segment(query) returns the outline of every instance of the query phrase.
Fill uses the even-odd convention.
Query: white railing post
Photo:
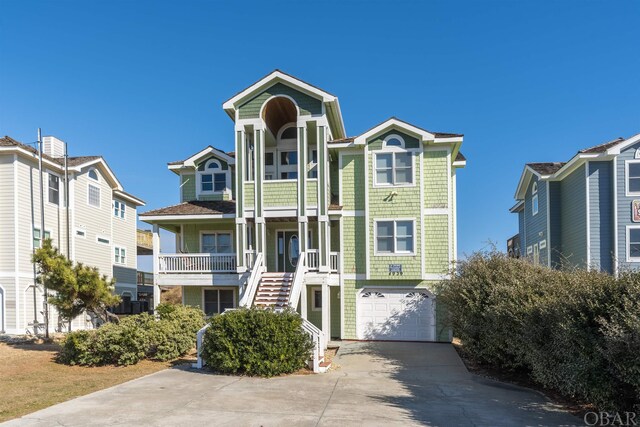
[[[289,302],[289,306],[296,309],[300,296],[302,288],[304,281],[304,277],[307,271],[306,262],[307,257],[305,252],[301,252],[298,261],[295,272],[294,271],[293,281],[290,293]]]
[[[251,307],[259,284],[260,282],[263,269],[263,257],[262,253],[258,253],[252,266],[251,274],[247,281],[246,285],[239,302],[239,307]]]

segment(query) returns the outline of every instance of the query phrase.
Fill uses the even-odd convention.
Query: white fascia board
[[[523,199],[524,195],[523,191],[528,183],[529,178],[530,180],[530,175],[536,175],[539,179],[543,179],[543,176],[542,176],[528,165],[526,165],[521,175],[514,197],[516,200]]]
[[[610,160],[614,157],[605,153],[598,153],[596,154],[578,154],[574,157],[560,169],[553,174],[548,177],[552,181],[556,181],[561,180],[569,174],[579,167],[588,160]]]
[[[464,161],[454,161],[452,164],[452,166],[456,167],[461,168],[465,167],[467,163],[465,159]]]
[[[509,209],[509,210],[511,213],[515,213],[521,210],[521,209],[524,205],[524,200],[518,200],[514,206]]]
[[[337,100],[336,97],[324,91],[286,74],[278,70],[276,70],[265,77],[233,97],[227,101],[223,103],[223,109],[227,111],[235,110],[237,104],[249,97],[254,93],[278,82],[286,83],[295,87],[296,88],[309,95],[320,99],[324,102],[332,102]]]
[[[620,154],[621,151],[629,146],[634,144],[638,142],[640,142],[640,133],[631,137],[608,149],[606,153],[610,155],[616,155]]]
[[[209,154],[213,154],[226,162],[230,165],[235,165],[235,158],[228,155],[224,152],[211,146],[209,146],[192,156],[187,159],[180,165],[170,165],[168,169],[172,170],[172,166],[195,167],[195,162],[201,158]]]
[[[146,204],[144,201],[132,195],[125,193],[122,191],[118,190],[114,190],[113,192],[118,198],[122,198],[129,201],[134,204],[138,206],[145,206]]]
[[[123,188],[116,176],[108,165],[106,161],[101,157],[100,158],[93,160],[77,165],[72,168],[69,168],[70,171],[81,172],[81,170],[87,167],[99,164],[103,167],[106,172],[108,176],[113,182],[115,184],[112,188],[115,190],[123,191]]]
[[[391,118],[366,132],[355,138],[354,143],[358,145],[366,144],[366,140],[378,134],[383,132],[389,128],[394,127],[401,129],[409,133],[422,139],[422,141],[434,141],[435,137],[434,135],[421,129],[407,123],[401,121],[395,118]]]
[[[438,144],[443,143],[460,143],[460,145],[463,141],[463,137],[444,137],[440,138],[435,138],[433,139],[434,143]]]
[[[36,161],[38,160],[38,153],[33,153],[22,148],[14,146],[8,147],[0,147],[0,153],[6,152],[7,153],[16,153],[23,156]],[[63,166],[55,162],[49,160],[43,157],[43,164],[49,167],[58,171],[63,171]]]
[[[219,214],[197,215],[162,215],[146,216],[143,214],[139,215],[139,219],[144,222],[151,223],[167,221],[194,220],[221,219],[235,219],[237,215],[233,214]]]

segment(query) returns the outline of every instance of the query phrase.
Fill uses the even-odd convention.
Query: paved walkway
[[[86,425],[215,426],[383,425],[387,427],[405,425],[453,426],[564,426],[583,425],[580,420],[556,408],[536,392],[483,379],[467,372],[452,346],[446,344],[399,343],[343,343],[335,362],[339,368],[326,374],[293,376],[268,379],[222,376],[191,370],[171,369],[69,401],[6,423],[7,426],[79,426]]]

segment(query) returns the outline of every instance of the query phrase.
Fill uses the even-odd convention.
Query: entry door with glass
[[[278,231],[277,236],[277,271],[282,272],[295,272],[300,253],[299,242],[298,236],[296,231]]]

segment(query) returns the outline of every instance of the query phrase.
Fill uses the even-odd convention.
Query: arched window
[[[199,187],[200,193],[220,193],[225,191],[229,187],[228,182],[228,171],[223,170],[220,162],[215,159],[210,159],[202,166],[198,167]]]
[[[537,182],[534,182],[532,188],[532,215],[536,215],[538,212],[538,186]]]
[[[99,181],[99,178],[96,169],[93,168],[88,171],[88,177],[96,181]]]
[[[401,136],[394,134],[388,136],[384,139],[383,148],[392,147],[405,148],[405,144],[404,140]]]

